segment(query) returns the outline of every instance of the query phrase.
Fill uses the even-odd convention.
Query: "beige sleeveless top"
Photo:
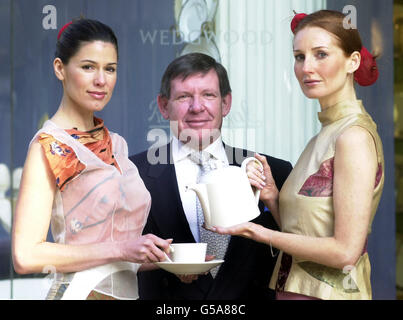
[[[46,133],[52,135],[55,139],[72,148],[81,163],[85,165],[85,169],[77,176],[67,183],[63,191],[57,190],[53,205],[51,220],[51,230],[55,242],[64,244],[75,245],[126,240],[140,237],[148,216],[151,203],[151,197],[139,175],[137,168],[128,158],[128,150],[126,141],[119,135],[111,132],[113,154],[122,172],[115,167],[104,162],[86,147],[48,119],[40,131],[38,131],[33,140],[37,139],[40,133]],[[95,290],[118,299],[138,299],[137,280],[137,270],[140,265],[133,263],[126,263],[124,268],[113,268],[119,271],[109,275],[96,285]],[[76,273],[62,274],[57,273],[51,291],[61,284],[70,284]]]
[[[378,134],[376,126],[369,114],[365,110],[361,101],[344,101],[324,111],[319,113],[319,119],[322,124],[322,128],[318,135],[311,139],[282,188],[279,197],[279,206],[283,232],[318,237],[333,237],[335,219],[334,215],[332,191],[333,187],[333,164],[336,140],[344,131],[352,126],[359,126],[365,128],[373,137],[377,151],[378,169],[373,194],[370,223],[368,235],[371,231],[371,225],[380,200],[384,184],[384,160],[382,143]],[[291,292],[324,299],[371,299],[370,266],[368,254],[365,247],[362,255],[353,269],[340,270],[308,261],[300,260],[283,252],[279,255],[270,284],[271,288],[280,291]]]

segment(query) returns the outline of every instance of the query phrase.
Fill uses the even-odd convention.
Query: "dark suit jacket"
[[[267,299],[274,299],[274,292],[267,287],[277,258],[272,258],[269,246],[241,237],[233,236],[230,240],[224,260],[215,279],[210,274],[199,276],[198,280],[190,284],[182,283],[175,275],[162,270],[138,272],[140,299],[147,300],[161,299],[166,300],[204,300]],[[143,234],[151,233],[165,239],[172,238],[176,243],[187,242],[195,242],[185,215],[180,196],[176,178],[175,168],[171,158],[170,145],[166,145],[160,149],[142,153],[129,157],[139,170],[140,175],[152,197],[152,203],[148,219]],[[290,163],[270,156],[266,156],[278,189],[280,189],[292,168]],[[253,156],[253,153],[243,150],[225,146],[226,153],[230,164],[239,166],[246,157]],[[259,202],[261,215],[252,221],[272,229],[279,229],[270,213],[264,211],[264,204]],[[164,163],[151,164],[146,154],[153,156],[162,156]]]

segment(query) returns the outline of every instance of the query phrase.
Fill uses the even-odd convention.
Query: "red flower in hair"
[[[64,30],[71,24],[73,23],[71,22],[69,22],[63,26],[60,30],[58,34],[57,39],[59,40]]]
[[[367,86],[371,85],[377,81],[379,74],[379,72],[375,58],[372,55],[365,47],[362,47],[361,52],[361,61],[359,69],[354,73],[354,78],[357,83],[362,86]]]
[[[294,32],[301,20],[302,20],[308,15],[304,13],[299,13],[301,14],[296,14],[292,20],[291,23],[291,29],[294,34],[296,32]]]

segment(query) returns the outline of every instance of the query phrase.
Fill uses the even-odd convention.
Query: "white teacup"
[[[201,263],[205,262],[205,259],[207,247],[207,243],[176,243],[171,245],[173,250],[171,253],[171,260],[175,263]]]

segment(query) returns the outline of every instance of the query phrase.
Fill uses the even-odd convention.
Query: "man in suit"
[[[252,152],[231,147],[224,144],[221,139],[221,129],[223,118],[230,112],[232,99],[231,90],[226,70],[223,66],[210,57],[200,53],[192,53],[175,59],[167,68],[162,79],[160,93],[157,100],[159,109],[164,119],[169,120],[173,137],[168,145],[141,153],[130,157],[136,166],[152,198],[152,202],[149,217],[143,233],[152,233],[164,239],[172,238],[174,243],[199,242],[200,236],[196,210],[196,196],[194,192],[186,192],[186,185],[195,183],[201,168],[189,158],[193,151],[206,151],[213,157],[225,164],[239,166],[246,157],[254,156]],[[246,299],[273,299],[275,294],[267,287],[277,258],[271,256],[269,247],[251,240],[234,236],[227,241],[224,262],[213,277],[211,272],[199,275],[190,279],[172,274],[160,269],[152,271],[145,271],[138,274],[140,299],[223,300]],[[289,162],[266,156],[279,190],[292,168]],[[270,213],[265,211],[263,203],[259,202],[260,215],[252,221],[269,228],[278,229]]]

